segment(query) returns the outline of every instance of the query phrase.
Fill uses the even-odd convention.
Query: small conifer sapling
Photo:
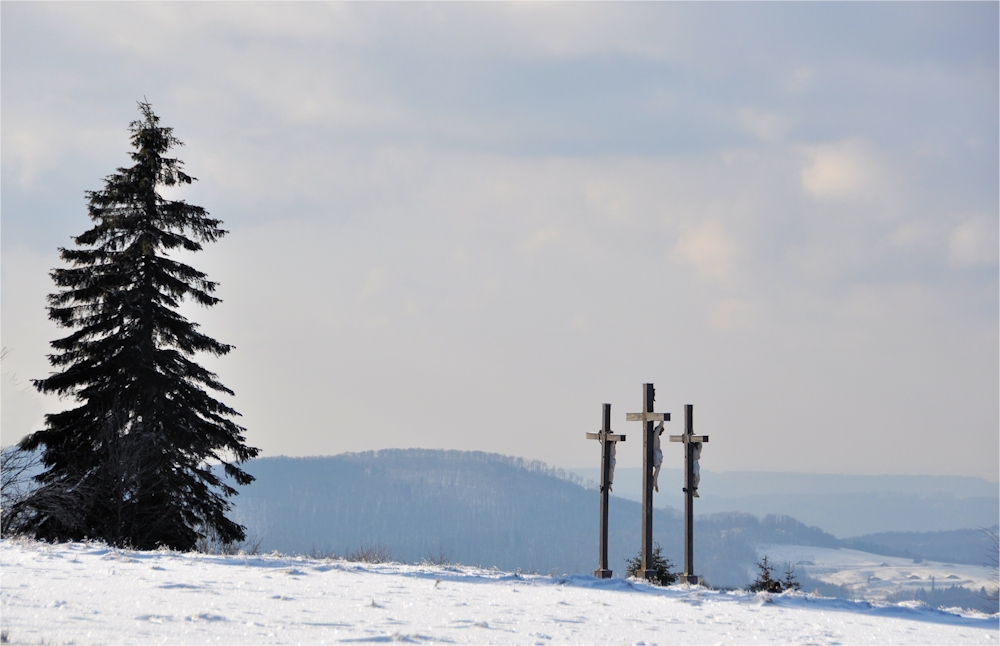
[[[780,593],[782,590],[782,583],[774,578],[774,566],[770,564],[768,557],[766,555],[757,563],[758,571],[757,578],[752,582],[748,588],[750,592],[765,592]]]
[[[671,561],[662,555],[662,550],[660,544],[656,542],[651,556],[651,569],[655,571],[655,576],[652,582],[659,585],[667,586],[676,583],[678,575],[671,571],[672,565]],[[626,575],[629,577],[643,578],[641,553],[635,557],[627,559]]]

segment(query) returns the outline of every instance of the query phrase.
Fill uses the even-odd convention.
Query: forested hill
[[[988,565],[991,542],[990,536],[982,528],[932,532],[885,532],[866,535],[843,540],[844,546],[854,549],[892,556],[912,558],[916,561],[927,560],[980,565]],[[1000,528],[995,525],[990,529],[995,534]]]
[[[265,458],[246,463],[245,468],[258,479],[234,498],[233,518],[247,527],[250,539],[261,541],[260,548],[288,553],[333,553],[347,555],[358,548],[380,546],[389,550],[398,561],[411,562],[447,556],[452,562],[537,572],[588,573],[597,567],[598,491],[583,487],[578,478],[536,462],[487,453],[412,449],[380,451],[311,458]],[[786,517],[758,517],[733,513],[704,517],[697,522],[696,570],[716,585],[741,585],[747,582],[747,572],[756,559],[753,546],[759,542],[833,546],[839,542],[832,536]],[[640,504],[613,497],[610,506],[609,560],[616,576],[624,575],[625,559],[636,555],[640,544]],[[677,566],[681,565],[682,526],[678,512],[667,509],[654,512],[654,537]]]

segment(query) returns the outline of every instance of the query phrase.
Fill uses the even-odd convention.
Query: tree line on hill
[[[597,565],[598,492],[562,478],[558,472],[505,456],[475,452],[410,449],[347,454],[318,458],[266,458],[249,461],[244,468],[257,479],[234,502],[233,517],[264,550],[277,550],[285,553],[346,555],[359,548],[382,544],[400,561],[415,562],[444,555],[454,562],[512,570],[589,574]],[[742,587],[749,583],[760,543],[788,543],[837,547],[839,540],[817,528],[808,527],[791,518],[729,512],[696,519],[696,572],[715,586]],[[619,577],[640,543],[640,504],[613,497],[609,509],[609,563]],[[654,510],[654,538],[662,547],[664,556],[674,563],[683,562],[681,514],[669,509]]]

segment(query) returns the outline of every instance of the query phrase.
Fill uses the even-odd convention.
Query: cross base
[[[600,568],[594,571],[594,576],[601,579],[608,579],[612,578],[612,571],[608,569],[600,569]]]
[[[643,579],[648,580],[653,580],[658,578],[658,574],[656,570],[648,569],[644,571]]]
[[[695,575],[690,575],[686,573],[679,575],[679,583],[686,583],[694,585],[698,585],[700,582],[699,576]]]

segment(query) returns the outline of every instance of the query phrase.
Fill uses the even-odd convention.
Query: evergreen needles
[[[143,118],[130,124],[133,165],[106,177],[103,189],[86,193],[93,227],[75,238],[76,248],[59,250],[69,267],[51,271],[59,291],[49,296],[49,317],[73,333],[51,342],[53,375],[33,382],[38,391],[73,398],[79,406],[46,416],[46,427],[21,442],[22,450],[42,449],[43,473],[37,477],[39,485],[24,502],[17,529],[45,540],[101,539],[111,544],[146,549],[164,546],[188,551],[200,537],[210,534],[224,542],[243,541],[245,529],[224,517],[235,489],[222,481],[211,465],[220,461],[227,476],[243,486],[254,479],[236,465],[259,453],[244,443],[244,429],[231,420],[239,413],[212,397],[208,391],[232,394],[214,375],[191,359],[198,351],[223,356],[232,348],[205,335],[176,310],[185,298],[208,307],[217,304],[216,284],[194,268],[170,258],[173,251],[196,252],[227,233],[202,207],[163,198],[157,188],[193,182],[178,159],[165,156],[170,149],[182,145],[154,114],[148,102],[138,104]]]
[[[678,575],[670,570],[672,564],[669,559],[663,556],[661,547],[659,543],[655,543],[651,558],[650,569],[655,571],[655,577],[652,582],[659,585],[671,585],[677,582]],[[627,566],[626,571],[626,576],[641,578],[643,577],[641,554],[633,558],[626,559]]]
[[[794,570],[790,564],[787,563],[784,580],[779,580],[774,578],[775,568],[770,563],[766,555],[757,563],[758,571],[757,577],[750,585],[748,589],[751,592],[759,592],[763,591],[777,593],[788,590],[799,590],[801,586],[794,574]]]

